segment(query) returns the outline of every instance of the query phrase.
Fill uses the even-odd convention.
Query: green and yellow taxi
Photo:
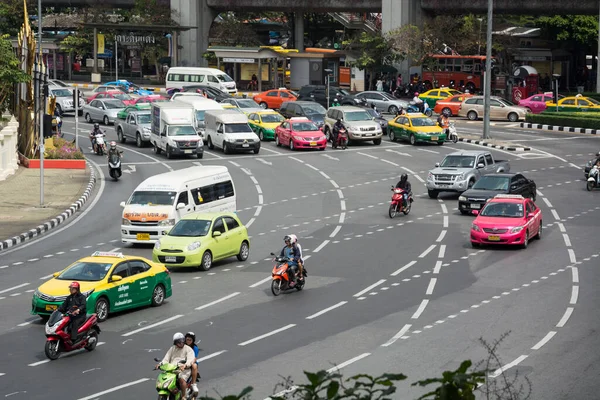
[[[260,111],[248,114],[248,123],[253,130],[259,137],[261,141],[268,140],[274,140],[275,136],[275,130],[285,119],[282,115],[275,111]]]
[[[562,98],[558,100],[558,111],[571,112],[600,112],[600,102],[592,98],[579,95]],[[546,102],[546,112],[551,112],[556,111],[556,107],[557,105],[555,101]]]
[[[31,313],[46,318],[63,303],[69,294],[69,284],[74,281],[79,282],[82,293],[87,296],[87,314],[96,313],[99,321],[105,321],[109,313],[150,305],[159,306],[163,304],[164,300],[172,295],[171,279],[169,271],[162,265],[141,257],[133,256],[126,256],[121,253],[96,252],[90,256],[83,258],[75,262],[60,272],[54,273],[52,278],[37,288],[33,295]]]
[[[390,140],[394,142],[398,140],[408,140],[413,146],[418,142],[425,142],[436,143],[442,146],[446,140],[446,135],[434,120],[421,113],[409,113],[397,117],[388,123],[388,133]]]
[[[170,230],[156,242],[153,251],[153,260],[169,267],[192,267],[207,271],[212,267],[213,262],[235,256],[240,261],[246,261],[249,255],[249,239],[247,230],[234,212],[214,212],[212,213],[192,213],[185,216]]]
[[[445,99],[451,96],[462,94],[463,93],[455,89],[443,88],[438,88],[436,89],[432,89],[419,95],[419,98],[428,103],[429,107],[433,109],[435,106],[438,100]]]
[[[149,103],[138,103],[140,104],[136,104],[128,106],[121,110],[117,113],[117,118],[125,120],[130,111],[134,111],[149,110],[151,109],[151,104]]]

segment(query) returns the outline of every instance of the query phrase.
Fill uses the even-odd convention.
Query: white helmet
[[[178,332],[173,335],[173,343],[175,344],[178,342],[183,342],[185,341],[185,337],[184,336],[181,332]]]
[[[294,234],[289,234],[291,235],[287,235],[291,238],[291,242],[294,244],[297,243],[297,239],[298,240],[296,235]]]

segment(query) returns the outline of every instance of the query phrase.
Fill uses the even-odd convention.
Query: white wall
[[[18,167],[17,147],[18,127],[18,123],[12,115],[10,121],[7,126],[0,130],[0,181],[5,179],[16,171]]]
[[[309,74],[309,59],[305,58],[290,58],[290,84],[291,88],[298,89],[310,83]]]

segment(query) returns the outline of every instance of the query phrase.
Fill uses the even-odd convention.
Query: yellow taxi
[[[573,112],[584,112],[589,111],[596,112],[600,111],[600,102],[592,98],[579,95],[562,98],[558,100],[558,111]],[[546,102],[546,112],[556,111],[556,107],[557,105],[555,101]]]
[[[253,130],[259,137],[261,141],[268,140],[274,140],[275,136],[275,130],[285,119],[282,115],[275,111],[270,110],[268,111],[259,111],[248,114],[248,123]]]
[[[408,140],[413,146],[418,142],[436,143],[442,146],[446,140],[446,135],[434,120],[421,113],[409,113],[397,117],[388,123],[388,133],[390,140],[394,142],[399,139]]]
[[[163,304],[164,300],[172,295],[171,279],[170,274],[165,266],[142,257],[132,256],[126,256],[121,253],[95,252],[91,256],[82,258],[61,271],[53,274],[53,278],[38,287],[33,294],[31,313],[46,318],[63,303],[69,294],[69,284],[74,281],[79,282],[82,293],[87,296],[87,314],[96,313],[99,321],[105,321],[109,313],[150,305],[159,306]]]
[[[419,98],[428,103],[429,107],[433,109],[435,106],[438,100],[445,99],[451,96],[462,94],[463,93],[455,89],[445,88],[438,88],[436,89],[432,89],[419,95]]]

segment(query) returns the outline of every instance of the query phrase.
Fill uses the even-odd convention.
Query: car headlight
[[[481,232],[481,230],[476,224],[472,224],[472,230],[479,232]]]
[[[327,140],[327,137],[323,135],[323,136],[320,137],[319,140]]]
[[[520,227],[516,227],[510,230],[512,231],[509,232],[514,233],[518,233],[520,232],[525,228],[521,226]]]
[[[37,289],[36,289],[33,294],[34,297],[38,297],[39,298],[41,294],[41,292]]]
[[[465,201],[468,199],[464,196],[459,196],[458,199],[460,201]]]
[[[131,224],[130,220],[126,219],[127,218],[122,218],[122,225],[131,225]]]
[[[164,219],[166,220],[161,220],[158,224],[158,226],[170,226],[175,224],[175,219]]]
[[[151,133],[151,129],[146,127],[143,128],[143,133],[149,134]]]
[[[156,250],[160,250],[161,244],[160,245],[160,240],[157,240],[154,245],[154,249]]]
[[[430,172],[429,171],[427,178],[427,180],[432,180],[434,179],[434,175]]]
[[[297,136],[293,136],[294,140],[300,141],[304,141],[305,139],[303,137]]]
[[[193,251],[199,249],[201,245],[200,241],[196,241],[188,245],[187,248],[188,251]]]
[[[90,296],[88,295],[91,295],[95,290],[96,289],[91,289],[91,290],[84,292],[81,293],[86,296],[86,298]]]

